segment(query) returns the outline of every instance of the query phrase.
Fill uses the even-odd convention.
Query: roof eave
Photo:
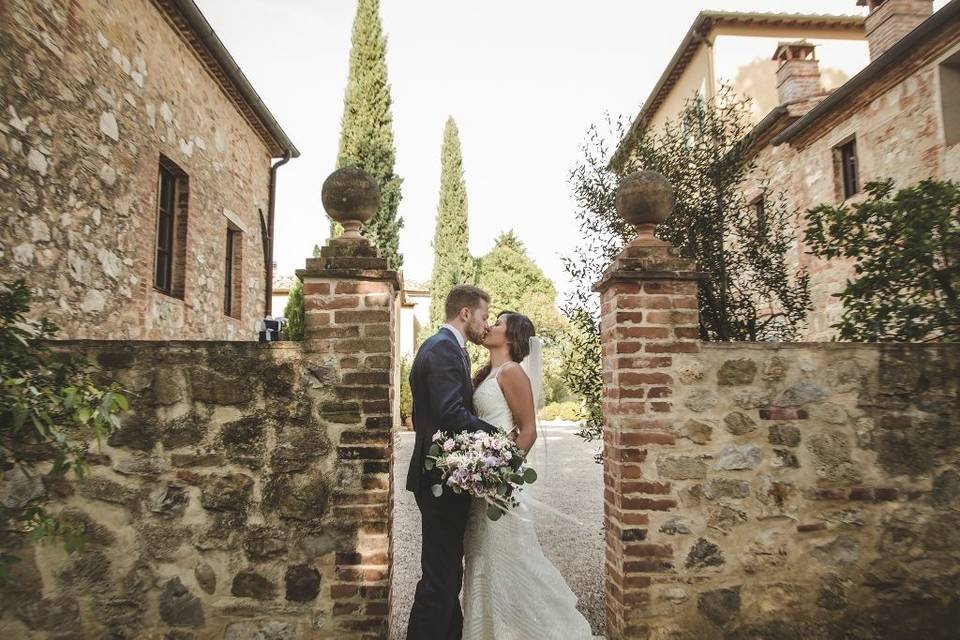
[[[650,110],[659,106],[658,96],[673,74],[676,67],[692,44],[698,44],[708,37],[713,30],[715,23],[737,21],[755,20],[795,22],[816,20],[822,22],[821,26],[829,25],[848,28],[855,25],[863,26],[863,16],[839,15],[790,14],[707,11],[701,11],[696,18],[636,117],[612,156],[607,168],[618,171],[627,160],[627,156],[637,137],[646,127]]]

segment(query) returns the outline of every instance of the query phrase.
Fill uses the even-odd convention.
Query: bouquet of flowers
[[[466,492],[487,502],[486,515],[495,522],[510,508],[515,507],[518,503],[515,493],[522,485],[532,483],[538,478],[535,470],[527,465],[522,451],[506,433],[501,431],[494,434],[477,431],[455,433],[439,432],[433,436],[433,441],[425,462],[425,468],[434,474],[435,482],[431,487],[434,496],[439,497],[443,493],[445,483],[456,493]]]

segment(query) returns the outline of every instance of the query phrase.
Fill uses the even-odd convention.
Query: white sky
[[[638,0],[381,0],[381,17],[388,40],[387,64],[392,91],[398,174],[404,179],[400,212],[406,223],[400,239],[407,279],[428,280],[432,263],[432,240],[438,195],[442,130],[448,114],[454,115],[460,130],[469,203],[471,253],[486,254],[499,232],[513,228],[534,258],[563,291],[568,284],[559,259],[577,243],[578,231],[566,176],[578,158],[583,132],[606,111],[635,115],[700,10],[862,13],[855,0],[735,0],[654,2]],[[302,155],[279,170],[275,254],[279,274],[287,275],[303,265],[314,244],[324,243],[329,225],[320,203],[320,186],[335,164],[356,0],[197,0],[197,4]]]

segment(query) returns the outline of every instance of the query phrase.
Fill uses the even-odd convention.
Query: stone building
[[[872,180],[891,178],[902,188],[926,178],[960,179],[960,2],[953,0],[934,13],[932,0],[857,1],[870,9],[862,24],[870,61],[851,78],[835,87],[820,69],[822,43],[800,33],[769,48],[778,103],[763,116],[749,135],[757,169],[744,188],[750,204],[763,207],[765,194],[783,194],[790,208],[801,213],[822,203],[853,205],[863,200],[863,185]],[[788,261],[810,271],[813,305],[804,340],[826,340],[835,334],[830,325],[837,321],[842,310],[835,296],[851,273],[849,264],[839,260],[826,262],[808,255],[799,237]],[[647,104],[611,163],[615,169],[629,156],[633,141],[654,119]],[[655,107],[656,118],[666,119],[671,115]],[[673,115],[681,108],[682,101],[673,100]]]
[[[81,0],[65,3],[13,0],[0,4],[0,185],[0,267],[5,281],[23,276],[36,293],[34,311],[52,319],[61,329],[59,338],[256,340],[259,321],[270,308],[272,200],[277,165],[299,154],[191,0]]]

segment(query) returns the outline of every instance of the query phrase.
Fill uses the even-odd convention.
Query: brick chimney
[[[933,14],[933,0],[857,0],[858,6],[868,6],[870,11],[865,20],[865,32],[869,47],[871,60],[876,59],[927,18]]]
[[[776,72],[779,101],[781,105],[797,102],[823,93],[818,62],[815,56],[815,45],[804,40],[792,42],[780,42],[772,59],[778,62],[778,67]]]

